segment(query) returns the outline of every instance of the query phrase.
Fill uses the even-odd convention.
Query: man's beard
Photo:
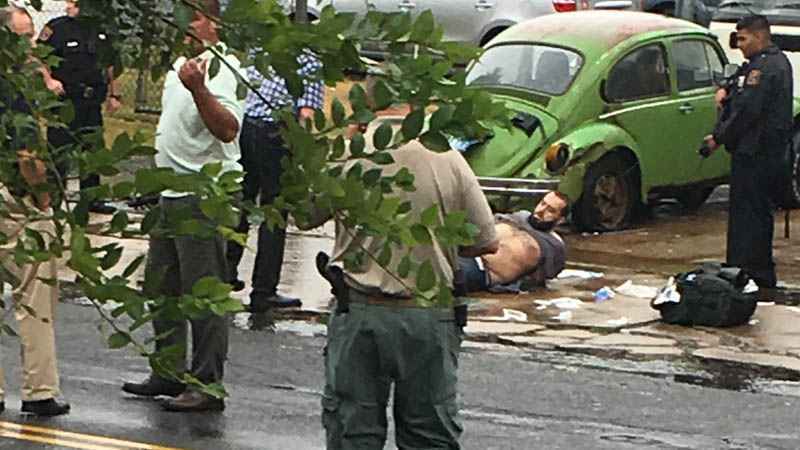
[[[530,225],[535,229],[544,232],[551,232],[555,227],[557,223],[555,220],[551,221],[543,221],[538,219],[535,215],[531,215],[528,220]]]

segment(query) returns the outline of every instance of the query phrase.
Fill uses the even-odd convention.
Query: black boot
[[[166,396],[174,397],[178,396],[185,391],[186,386],[181,383],[165,379],[152,375],[141,383],[129,382],[124,383],[122,387],[123,391],[130,394],[147,397]]]
[[[70,404],[66,402],[60,402],[52,398],[51,399],[32,401],[23,401],[22,403],[21,412],[41,416],[55,416],[65,414],[70,411]]]

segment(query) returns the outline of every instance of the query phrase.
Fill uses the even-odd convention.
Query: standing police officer
[[[764,16],[755,15],[742,18],[737,24],[737,44],[747,61],[740,69],[731,85],[717,94],[717,100],[724,108],[712,135],[706,137],[706,143],[712,151],[722,144],[732,154],[727,245],[727,263],[745,269],[760,288],[773,288],[777,283],[772,251],[774,224],[772,195],[776,176],[781,170],[782,155],[791,141],[793,84],[792,79],[792,68],[786,56],[772,43],[769,24]]]
[[[48,141],[55,150],[56,164],[60,176],[63,181],[69,170],[69,162],[64,160],[65,146],[81,145],[81,137],[102,129],[103,121],[101,107],[105,101],[108,113],[119,109],[121,97],[113,81],[113,68],[101,65],[110,58],[112,49],[108,36],[92,24],[78,19],[79,11],[78,0],[67,0],[66,5],[66,15],[52,20],[44,27],[39,36],[39,42],[53,47],[53,54],[61,58],[60,63],[44,76],[48,89],[65,99],[72,102],[75,114],[67,129],[54,127],[48,128]],[[79,181],[81,190],[100,185],[100,177],[96,174],[90,174]],[[101,201],[95,201],[90,204],[90,211],[107,214],[112,213],[115,209]]]

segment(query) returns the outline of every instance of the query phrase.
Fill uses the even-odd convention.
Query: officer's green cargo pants
[[[462,430],[457,420],[456,390],[458,353],[461,341],[460,332],[454,323],[452,309],[404,308],[351,303],[348,313],[332,315],[328,327],[328,341],[326,357],[326,383],[323,401],[323,423],[326,429],[328,449],[384,449],[387,430],[386,410],[392,381],[395,385],[393,414],[396,427],[396,444],[401,449],[459,449],[458,439]]]

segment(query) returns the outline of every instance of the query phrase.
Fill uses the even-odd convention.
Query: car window
[[[663,48],[659,45],[649,45],[633,51],[620,60],[611,70],[606,85],[606,98],[612,102],[621,102],[667,95],[669,91],[669,81],[667,65],[665,61]]]
[[[675,42],[673,49],[676,68],[677,83],[679,92],[712,86],[713,82],[713,78],[705,43],[698,40],[684,40]]]
[[[560,95],[566,91],[582,66],[582,58],[578,53],[564,48],[531,44],[513,44],[490,47],[470,69],[467,78],[467,85],[510,86],[533,90],[550,95]]]
[[[714,80],[721,80],[724,75],[724,64],[722,59],[714,46],[706,42],[704,44],[712,75]]]

